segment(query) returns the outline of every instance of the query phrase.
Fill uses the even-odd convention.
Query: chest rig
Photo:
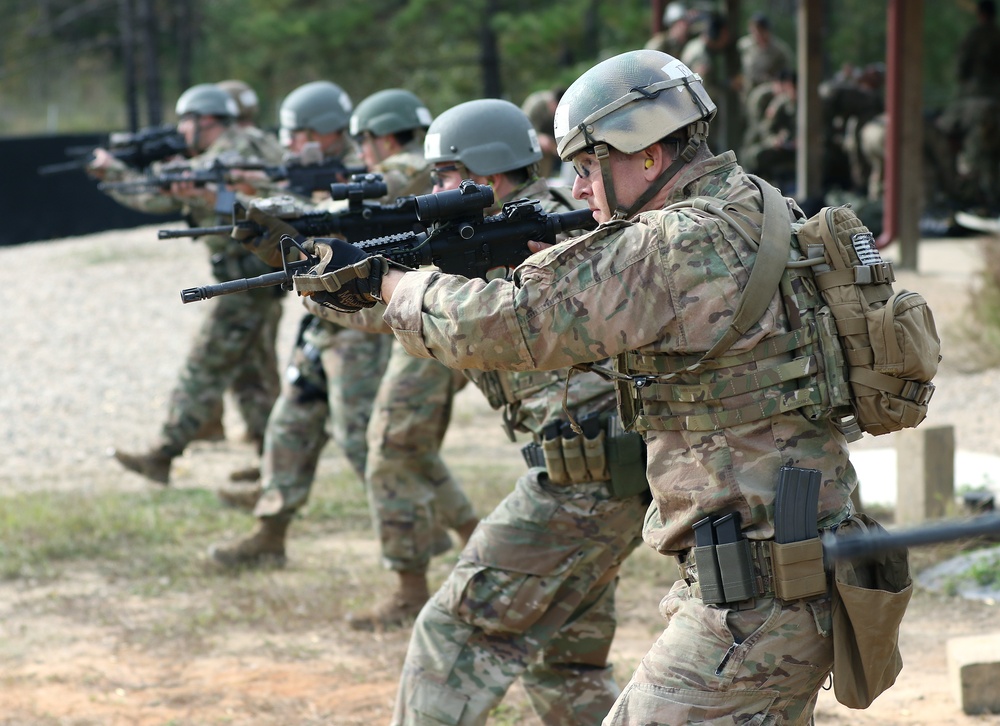
[[[736,220],[717,199],[699,197],[674,204],[652,214],[692,207],[723,220],[758,252],[730,327],[704,355],[626,352],[616,356],[613,373],[623,425],[636,431],[657,430],[714,431],[796,410],[812,420],[833,416],[841,406],[850,411],[847,384],[843,377],[843,352],[837,340],[835,323],[816,290],[811,269],[791,240],[788,207],[777,192],[764,195],[764,212],[760,239],[744,224]],[[750,350],[727,354],[733,344],[763,316],[776,290],[780,290],[791,331],[764,340]]]

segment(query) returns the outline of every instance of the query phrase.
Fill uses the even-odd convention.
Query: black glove
[[[282,268],[282,253],[280,243],[281,238],[286,235],[301,241],[301,237],[296,229],[286,222],[263,211],[257,207],[251,206],[247,212],[247,220],[264,229],[264,234],[258,234],[257,230],[252,227],[234,226],[231,236],[242,243],[244,247],[255,254],[267,264],[276,268]]]
[[[307,274],[294,276],[293,280],[295,288],[299,294],[310,297],[319,304],[341,312],[351,313],[373,306],[382,299],[380,292],[382,279],[389,265],[385,258],[369,256],[357,246],[336,238],[328,239],[314,239],[313,253],[320,257],[320,262]]]

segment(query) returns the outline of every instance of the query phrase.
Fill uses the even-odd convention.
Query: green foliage
[[[322,4],[301,0],[207,0],[194,4],[192,83],[241,77],[257,89],[263,103],[263,122],[271,125],[282,96],[302,83],[323,78],[339,82],[357,102],[376,90],[400,86],[416,92],[436,114],[457,103],[484,95],[483,34],[489,29],[496,37],[501,95],[517,103],[539,88],[567,85],[594,62],[619,52],[643,46],[650,34],[650,3],[644,0],[552,0],[544,4],[527,0],[331,0]],[[69,0],[50,0],[45,3],[5,2],[6,39],[0,49],[0,132],[41,132],[48,124],[61,131],[120,128],[124,125],[122,60],[118,44],[119,2],[80,3]],[[831,0],[824,4],[824,66],[829,76],[846,62],[858,65],[885,60],[887,0]],[[924,62],[925,98],[928,108],[940,108],[954,96],[954,49],[973,21],[973,2],[943,3],[924,1]],[[164,107],[182,91],[178,74],[181,3],[155,0]],[[743,0],[743,16],[731,22],[734,35],[743,35],[751,12],[768,12],[776,34],[791,43],[795,41],[797,0]],[[141,83],[144,45],[136,48]],[[699,4],[722,9],[724,2],[718,0]]]
[[[967,576],[978,585],[985,588],[992,588],[1000,585],[1000,548],[990,556],[976,560],[968,569]]]

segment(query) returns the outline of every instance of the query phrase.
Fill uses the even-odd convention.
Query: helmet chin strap
[[[606,200],[613,220],[625,220],[633,217],[679,172],[681,168],[692,160],[699,148],[708,136],[708,123],[702,119],[694,124],[685,147],[669,166],[655,178],[639,198],[628,207],[619,205],[614,187],[614,182],[610,166],[610,150],[607,144],[601,143],[593,145],[595,156],[599,161]]]

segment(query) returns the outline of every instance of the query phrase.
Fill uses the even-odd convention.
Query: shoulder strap
[[[729,328],[689,371],[698,371],[709,361],[724,353],[762,317],[777,290],[789,256],[791,236],[791,224],[786,203],[778,190],[763,179],[749,175],[762,192],[764,210],[762,234],[756,257],[749,279]],[[686,206],[698,208],[721,218],[733,226],[745,238],[749,238],[744,229],[723,210],[705,198],[697,198],[666,207],[670,209]]]

